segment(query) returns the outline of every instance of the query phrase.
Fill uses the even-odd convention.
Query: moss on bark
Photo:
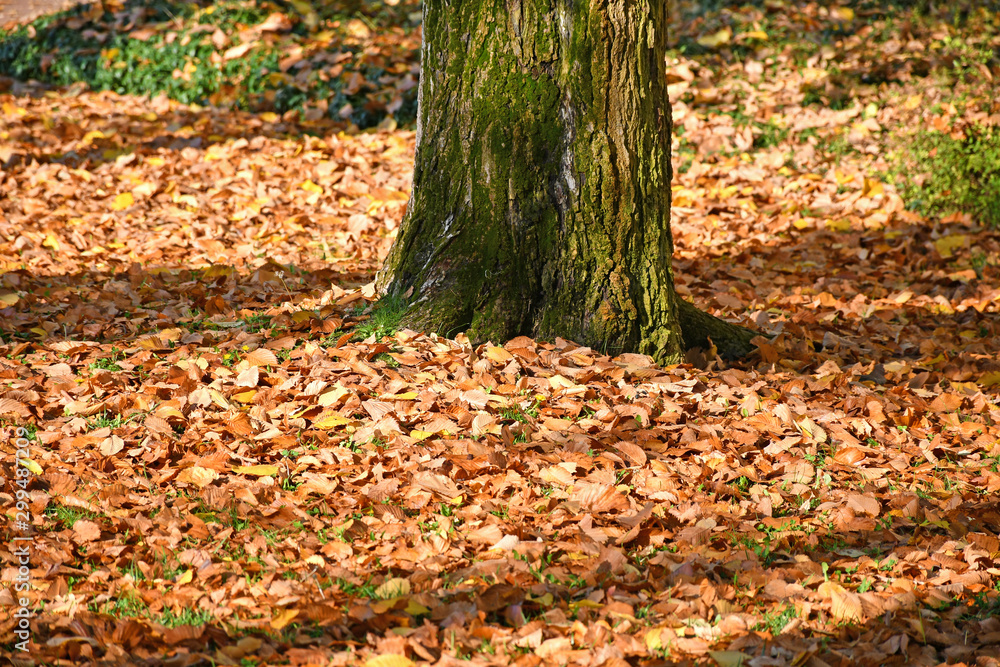
[[[518,335],[568,338],[607,352],[639,351],[665,364],[678,361],[688,340],[734,340],[726,349],[738,349],[741,338],[719,319],[690,315],[674,293],[670,261],[670,109],[664,82],[666,4],[658,0],[426,0],[424,14],[418,133],[412,198],[398,236],[377,282],[384,293],[401,296],[410,303],[405,325],[450,336],[466,328],[472,341],[503,341]]]

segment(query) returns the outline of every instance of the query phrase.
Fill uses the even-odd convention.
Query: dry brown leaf
[[[461,491],[454,481],[443,475],[421,471],[413,474],[412,479],[415,484],[419,486],[443,497],[446,501],[450,501],[462,495]]]
[[[265,348],[257,348],[246,355],[244,359],[250,366],[278,366],[278,359],[274,352]]]
[[[219,475],[216,471],[200,466],[192,466],[181,471],[177,476],[177,481],[192,484],[202,489],[218,479]]]
[[[582,484],[575,488],[572,494],[572,499],[579,503],[582,508],[593,513],[602,513],[612,511],[623,511],[629,508],[629,503],[626,497],[617,489],[611,485],[589,484]]]
[[[857,513],[873,517],[878,517],[880,513],[881,509],[879,501],[871,496],[858,494],[850,494],[847,498],[847,507],[853,510]]]
[[[236,381],[236,386],[241,387],[256,387],[259,382],[259,372],[258,367],[252,366],[238,374]]]
[[[79,544],[87,544],[100,538],[101,534],[101,530],[98,524],[89,520],[81,519],[74,522],[72,529],[73,535],[73,541]]]

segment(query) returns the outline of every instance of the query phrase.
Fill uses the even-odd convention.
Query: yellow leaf
[[[259,464],[261,465],[241,466],[234,466],[232,469],[234,473],[260,477],[273,476],[279,473],[279,466],[271,464]]]
[[[213,279],[225,276],[228,276],[234,273],[233,267],[222,265],[211,265],[203,271],[203,278],[208,279]]]
[[[123,192],[115,197],[115,198],[111,205],[111,209],[115,211],[121,211],[133,205],[134,203],[134,198],[131,192]]]
[[[952,257],[956,249],[967,246],[968,240],[967,236],[962,234],[944,236],[935,241],[935,246],[939,253],[942,259],[946,259]]]
[[[165,163],[165,159],[158,157],[147,157],[144,161],[148,164],[152,166],[163,166]]]
[[[12,293],[6,293],[1,295],[0,296],[0,302],[8,306],[12,306],[19,302],[19,295]]]
[[[571,607],[575,610],[582,608],[597,609],[602,607],[601,603],[591,600],[587,599],[583,599],[577,602],[571,603]]]
[[[213,388],[210,388],[209,391],[212,401],[221,408],[226,410],[231,409],[231,405],[219,391]],[[161,332],[161,336],[164,334]]]
[[[709,651],[709,655],[716,663],[720,667],[741,667],[749,662],[751,656],[743,652],[742,651]]]
[[[322,414],[320,418],[313,422],[314,427],[322,429],[331,429],[351,423],[351,420],[336,413]]]
[[[434,435],[433,432],[417,430],[412,430],[410,436],[419,442],[427,439]]]
[[[174,202],[179,204],[183,204],[191,209],[199,209],[199,204],[198,199],[194,196],[189,194],[183,195],[174,192],[173,198]]]
[[[543,607],[548,607],[553,604],[554,598],[551,593],[546,593],[539,597],[529,597],[530,600],[538,604]]]
[[[1000,384],[1000,371],[987,372],[979,378],[978,383],[983,386],[988,387]]]
[[[181,471],[176,478],[178,482],[190,483],[200,488],[206,487],[220,476],[216,471],[200,466],[192,466]]]
[[[299,613],[299,610],[286,608],[273,617],[270,623],[273,630],[280,630],[284,628],[296,618]]]
[[[410,598],[404,612],[412,616],[416,616],[430,613],[430,609]]]
[[[179,576],[174,584],[178,586],[190,583],[193,579],[193,571],[189,569]]]
[[[850,221],[846,219],[839,219],[835,220],[828,220],[826,223],[826,227],[832,231],[843,232],[848,232],[852,229]]]
[[[286,83],[291,81],[291,77],[285,73],[279,72],[272,72],[267,77],[268,82],[274,87],[278,87]],[[235,51],[242,47],[234,47],[227,52],[228,53]]]
[[[385,599],[405,597],[410,594],[411,590],[410,582],[406,579],[400,578],[389,578],[373,592],[376,599]]]
[[[414,667],[416,663],[402,655],[396,654],[384,654],[370,659],[364,663],[364,667]]]
[[[834,175],[838,185],[843,185],[850,182],[854,181],[854,174],[844,172],[840,170],[835,170]]]
[[[343,396],[347,395],[349,392],[345,387],[336,387],[331,391],[325,392],[318,397],[317,402],[320,406],[326,407],[337,404]]]
[[[48,247],[54,251],[58,251],[60,247],[59,243],[56,237],[52,234],[48,234],[42,243],[42,247]]]
[[[563,387],[567,388],[570,387],[574,387],[575,383],[568,379],[560,375],[555,375],[548,378],[550,385],[553,389],[557,389]]]
[[[323,194],[323,188],[310,180],[306,180],[299,186],[303,189],[318,194]]]
[[[104,133],[98,130],[88,132],[82,139],[81,142],[84,144],[88,144],[92,143],[94,139],[100,139],[105,138]]]
[[[804,219],[798,219],[792,223],[795,228],[800,230],[807,229],[812,227],[812,222]]]
[[[650,651],[656,651],[662,649],[664,646],[662,639],[663,628],[654,628],[647,631],[644,636],[644,643]]]
[[[2,106],[3,111],[5,115],[11,116],[15,115],[19,116],[23,116],[27,114],[27,110],[23,108],[13,106],[5,102]]]
[[[743,33],[743,37],[747,39],[768,40],[768,35],[766,32],[758,30],[750,31]]]
[[[732,32],[729,28],[725,28],[713,34],[698,39],[696,43],[707,48],[715,48],[730,42],[732,36]]]
[[[833,18],[843,21],[852,21],[855,17],[854,9],[847,7],[837,7],[835,8],[831,8],[830,13]]]
[[[271,112],[264,112],[259,115],[259,118],[263,121],[269,123],[273,123],[277,122],[280,118],[277,113]]]
[[[875,179],[865,178],[865,196],[872,197],[878,196],[884,194],[883,183]]]
[[[231,399],[232,398],[238,402],[245,404],[251,403],[257,394],[257,390],[250,390],[232,395]]]
[[[41,475],[43,471],[39,464],[29,459],[18,459],[18,465],[25,468],[31,472],[36,475]]]
[[[418,394],[414,391],[397,394],[392,394],[380,396],[380,400],[413,400],[417,398]]]

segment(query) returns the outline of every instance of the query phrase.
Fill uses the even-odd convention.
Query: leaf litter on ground
[[[14,428],[23,425],[31,438],[33,660],[38,664],[406,664],[464,660],[485,664],[994,664],[999,655],[1000,491],[997,238],[975,211],[928,212],[901,197],[890,156],[915,125],[958,137],[972,124],[996,126],[995,60],[977,61],[963,49],[997,44],[996,15],[972,6],[980,33],[962,33],[948,13],[907,16],[904,28],[859,5],[769,3],[698,13],[681,2],[669,73],[675,125],[674,237],[677,289],[702,307],[761,329],[758,356],[726,366],[707,351],[666,369],[639,355],[610,356],[564,341],[515,340],[481,345],[396,329],[390,310],[378,309],[370,282],[394,236],[408,198],[414,134],[400,128],[358,132],[336,114],[307,117],[186,104],[159,94],[144,98],[8,81],[0,101],[0,275],[5,478],[14,479]],[[11,638],[15,597],[4,588],[0,632]],[[6,545],[14,535],[14,494],[5,487]],[[8,548],[3,580],[16,577]]]

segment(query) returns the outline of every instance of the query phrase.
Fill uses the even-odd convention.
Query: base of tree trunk
[[[701,312],[679,298],[673,286],[670,220],[671,171],[670,152],[671,110],[666,88],[665,50],[669,4],[660,0],[512,1],[424,2],[416,150],[411,199],[391,251],[375,283],[381,293],[402,299],[408,306],[404,326],[449,337],[465,330],[471,341],[501,343],[521,335],[541,339],[566,338],[605,354],[641,353],[664,365],[681,363],[686,348],[715,346],[722,357],[739,357],[752,350],[753,333]]]
[[[678,296],[677,301],[678,314],[684,350],[689,350],[697,348],[708,350],[714,346],[718,355],[727,360],[736,360],[747,356],[757,348],[752,341],[760,333],[737,324],[728,322],[699,309]],[[473,319],[453,320],[449,331],[442,331],[441,313],[423,304],[413,304],[402,318],[402,325],[413,330],[440,332],[447,337],[452,337],[460,332],[467,332],[474,344],[485,342],[492,336],[483,337],[482,333],[471,328]],[[615,354],[630,350],[613,349],[600,352]],[[445,313],[454,314],[449,304],[442,309]],[[503,340],[498,339],[491,342],[502,344]]]

